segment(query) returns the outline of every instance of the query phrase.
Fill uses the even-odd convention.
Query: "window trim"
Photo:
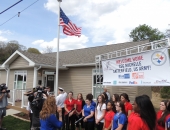
[[[94,75],[96,75],[96,70],[95,72],[96,69],[95,68],[93,69],[92,70],[92,88],[93,100],[96,100],[97,97],[94,97],[94,88],[96,88],[96,85],[93,84],[94,82]],[[101,69],[101,75],[103,75],[103,71]],[[99,73],[97,70],[97,75]],[[103,89],[103,86],[102,87]]]
[[[24,84],[25,82],[26,86],[25,84],[25,90],[27,87],[27,70],[16,70],[15,72],[14,70],[14,75],[13,88],[14,90],[19,88],[15,88],[15,84],[17,84],[17,80],[15,82],[15,75],[17,75],[17,79],[18,79],[18,75],[21,74],[19,75],[23,75],[23,79],[22,88],[20,89],[24,89],[23,83]],[[24,73],[26,76],[26,81],[24,81]]]

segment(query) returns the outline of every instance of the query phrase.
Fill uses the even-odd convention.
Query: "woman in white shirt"
[[[99,95],[97,99],[97,106],[95,112],[95,121],[97,130],[102,130],[103,129],[104,119],[105,114],[106,110],[106,106],[104,97],[102,96],[104,95]]]
[[[30,118],[30,130],[32,126],[32,115],[33,113],[31,109],[30,105],[34,98],[34,94],[33,96],[32,94],[28,96],[28,105],[26,109],[27,109],[29,118]]]

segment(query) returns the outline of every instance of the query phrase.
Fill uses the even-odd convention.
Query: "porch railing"
[[[28,96],[26,96],[23,94],[29,90],[32,90],[32,88],[29,88],[25,90],[17,89],[15,89],[10,91],[10,98],[8,99],[8,103],[12,104],[12,106],[16,106],[16,103],[19,102],[20,102],[20,107],[22,108],[26,108],[28,105]],[[52,95],[55,93],[53,92],[48,93],[51,95]]]

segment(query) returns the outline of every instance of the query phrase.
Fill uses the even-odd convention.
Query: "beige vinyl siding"
[[[138,88],[139,87],[134,86],[130,87],[132,86],[112,86],[112,90],[111,91],[112,95],[115,94],[119,94],[119,95],[123,93],[127,93],[129,97],[131,103],[132,102],[133,102],[138,93],[137,94],[138,90],[137,92]]]
[[[28,89],[29,88],[33,88],[33,84],[34,74],[34,69],[32,68],[33,69],[28,69],[27,72],[27,77],[26,88]]]
[[[138,95],[142,95],[145,94],[149,96],[151,98],[152,98],[152,94],[151,87],[150,86],[144,87],[140,86],[142,87],[138,87]]]
[[[26,82],[26,88],[28,89],[29,88],[33,88],[33,75],[34,71],[33,68],[31,69],[18,70],[10,70],[9,79],[9,86],[8,84],[9,89],[13,89],[14,87],[14,72],[17,71],[25,71],[26,70],[27,71],[27,75],[26,79],[27,77]]]
[[[11,91],[14,87],[14,77],[15,79],[14,74],[14,70],[10,70],[8,82],[8,87]]]
[[[14,60],[10,65],[10,69],[18,68],[22,68],[27,67],[29,66],[29,62],[25,60],[25,59],[20,56]]]
[[[82,93],[84,98],[85,98],[85,97],[88,93],[92,93],[92,69],[95,67],[83,67],[77,68],[78,67],[74,68],[70,68],[67,70],[60,70],[59,73],[59,87],[65,88],[63,89],[67,92],[72,91],[74,92],[74,98],[76,98],[78,93]]]
[[[6,83],[6,77],[7,73],[6,70],[0,70],[0,85],[2,83]]]
[[[60,70],[59,73],[59,87],[63,87],[66,92],[73,91],[74,95],[75,99],[78,93],[82,93],[84,98],[85,98],[86,94],[91,93],[92,93],[92,69],[94,69],[94,67],[76,67],[74,68],[70,68],[67,70]],[[151,96],[151,89],[149,89],[150,87],[145,88],[147,87],[128,86],[107,86],[109,92],[112,98],[113,93],[114,94],[119,94],[119,95],[123,93],[127,93],[129,96],[131,102],[133,102],[136,96],[144,94],[146,94],[149,96]]]

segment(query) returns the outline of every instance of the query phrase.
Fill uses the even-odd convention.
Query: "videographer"
[[[10,98],[10,94],[8,93],[11,91],[7,90],[7,88],[6,83],[5,85],[4,83],[0,85],[0,130],[6,130],[6,128],[2,128],[2,121],[4,116],[6,116],[6,106],[8,105],[8,101],[7,98]]]
[[[31,104],[31,110],[33,111],[32,124],[32,129],[35,130],[40,130],[40,120],[39,116],[41,109],[42,111],[43,104],[45,100],[43,97],[43,94],[47,94],[46,93],[43,89],[43,88],[38,86],[35,90],[34,93],[34,99],[31,103],[30,106]]]

